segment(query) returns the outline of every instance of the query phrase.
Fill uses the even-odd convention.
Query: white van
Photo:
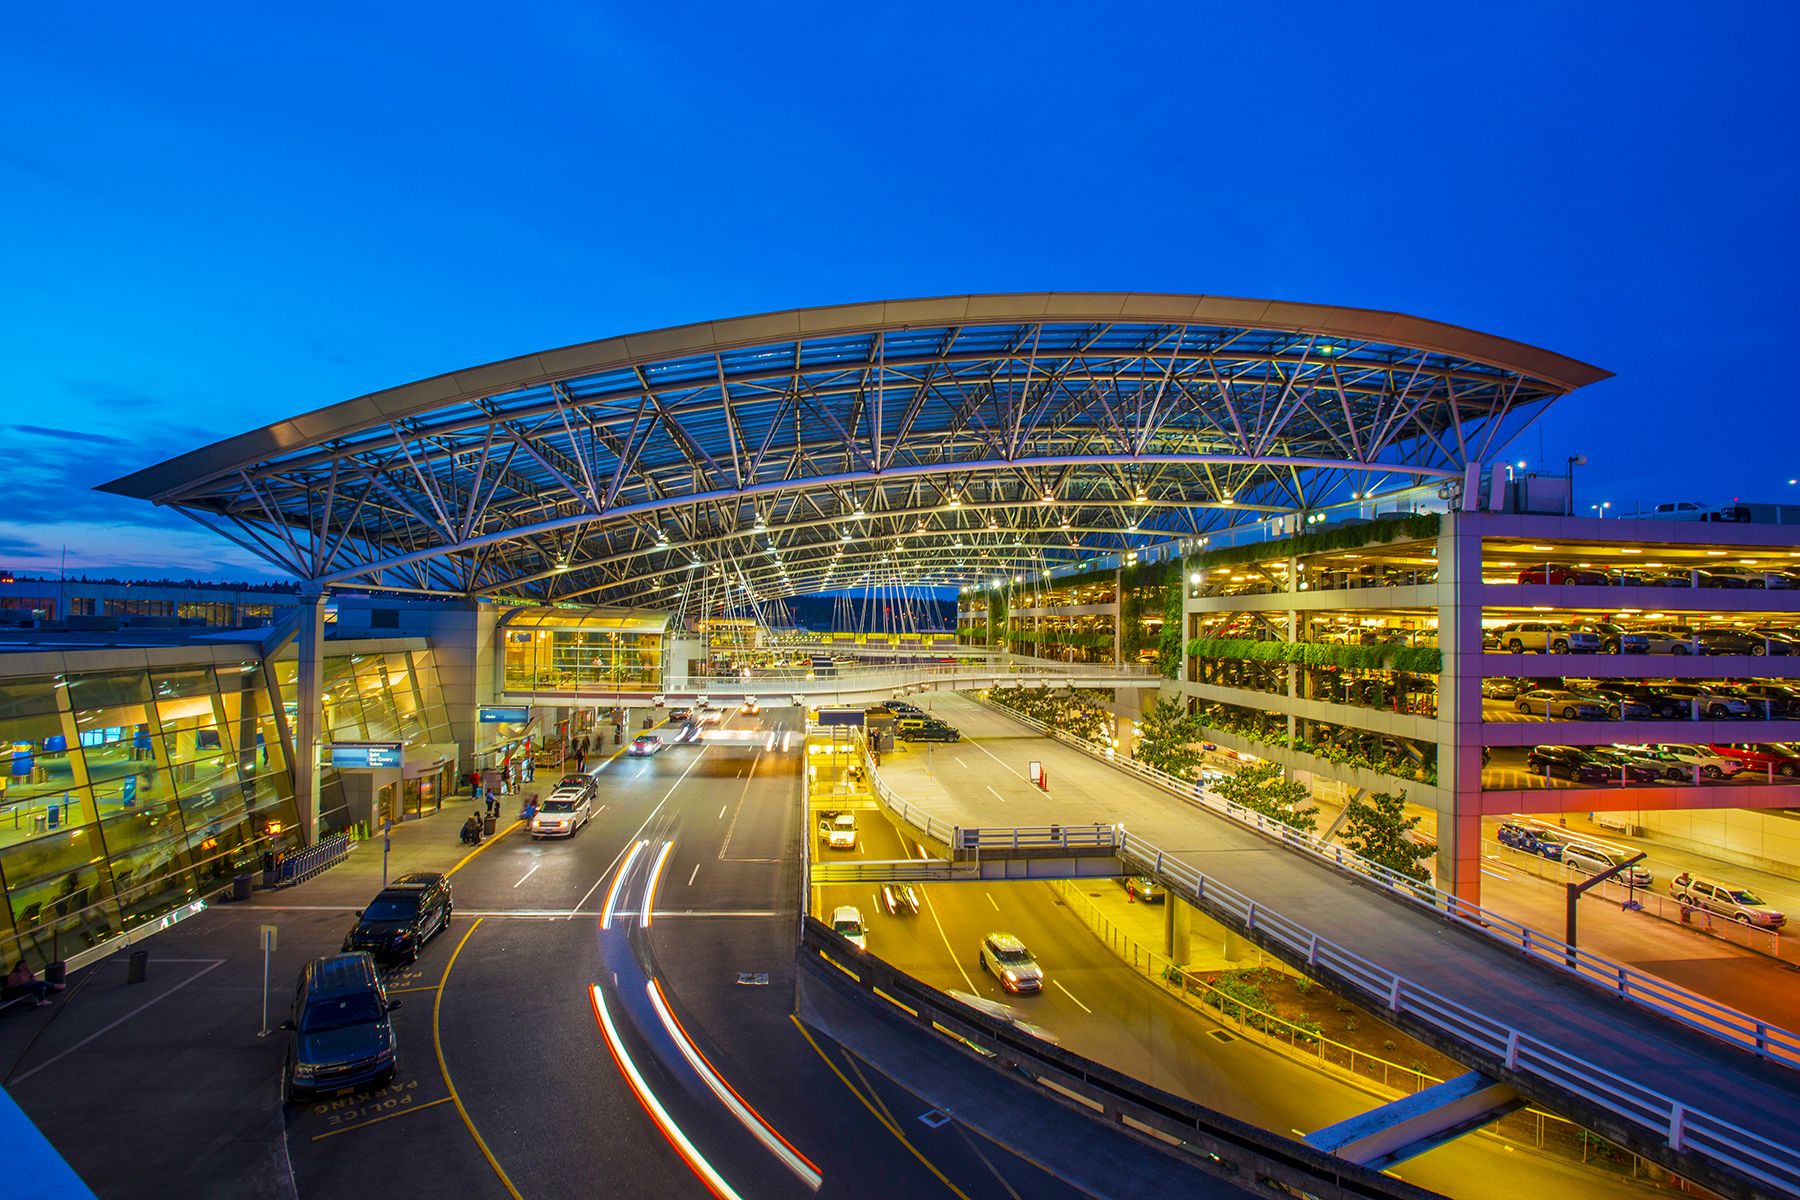
[[[1611,869],[1631,857],[1630,853],[1610,849],[1587,842],[1572,842],[1564,847],[1562,861],[1581,873],[1591,875]],[[1640,864],[1630,867],[1613,877],[1638,888],[1649,887],[1653,881],[1653,874]]]
[[[834,931],[859,949],[866,950],[866,932],[860,910],[853,906],[845,905],[834,909],[831,923]]]

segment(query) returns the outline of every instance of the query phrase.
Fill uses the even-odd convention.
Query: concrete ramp
[[[1362,1166],[1381,1171],[1444,1144],[1496,1120],[1526,1104],[1510,1086],[1477,1072],[1470,1072],[1305,1136],[1308,1144]]]

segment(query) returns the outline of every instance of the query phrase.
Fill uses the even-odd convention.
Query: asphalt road
[[[1234,1035],[1223,1041],[1215,1033],[1225,1029],[1134,974],[1041,882],[961,882],[914,886],[922,899],[920,914],[887,916],[869,885],[829,885],[815,888],[815,911],[828,915],[836,905],[855,905],[865,917],[870,952],[937,988],[969,992],[1014,1006],[1023,1018],[1052,1032],[1064,1047],[1130,1073],[1136,1078],[1284,1135],[1297,1136],[1378,1106],[1378,1098]],[[1469,1200],[1514,1200],[1519,1194],[1642,1197],[1642,1187],[1557,1159],[1516,1151],[1488,1138],[1469,1137],[1401,1165],[1394,1174],[1421,1186]],[[1014,933],[1031,949],[1050,980],[1042,993],[1021,996],[1008,993],[978,963],[977,946],[993,930]],[[886,819],[871,815],[860,820],[858,858],[887,859],[915,856],[918,850]],[[1108,896],[1119,889],[1110,879],[1086,882],[1088,892]]]
[[[895,761],[911,764],[885,773],[889,782],[927,811],[966,827],[1122,822],[1135,834],[1273,909],[1449,997],[1623,1075],[1655,1078],[1666,1093],[1779,1141],[1790,1137],[1792,1116],[1800,1111],[1800,1086],[1791,1070],[1759,1061],[1569,980],[1517,963],[1513,954],[1358,886],[1212,814],[1204,812],[960,696],[932,696],[923,703],[962,729],[968,741],[935,748],[926,771],[906,755]],[[1042,761],[1050,782],[1049,794],[1036,790],[1024,776],[1030,760]]]
[[[458,916],[415,967],[396,972],[405,1018],[402,1086],[421,1075],[407,1109],[445,1100],[413,1115],[357,1104],[344,1132],[313,1142],[332,1115],[290,1107],[290,1148],[300,1197],[358,1196],[403,1162],[409,1191],[423,1181],[442,1195],[535,1197],[593,1192],[631,1196],[708,1197],[705,1171],[742,1196],[901,1197],[953,1195],[946,1178],[967,1197],[1066,1194],[1062,1186],[1007,1152],[970,1138],[958,1125],[908,1128],[902,1143],[877,1113],[925,1110],[890,1081],[870,1075],[854,1096],[838,1078],[855,1065],[809,1043],[793,1021],[793,948],[800,904],[801,738],[784,750],[779,733],[796,729],[797,710],[768,710],[757,718],[734,716],[725,729],[774,731],[776,744],[677,744],[650,758],[615,758],[598,766],[597,816],[571,839],[533,842],[521,829],[491,844],[453,875]],[[654,989],[705,1064],[821,1177],[818,1190],[725,1107],[657,1011]],[[652,920],[640,922],[655,871]],[[429,1057],[441,1046],[442,1075]],[[614,922],[600,927],[609,899]]]

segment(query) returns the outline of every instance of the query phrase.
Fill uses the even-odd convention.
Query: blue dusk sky
[[[1795,350],[1800,4],[1667,2],[909,5],[324,3],[8,5],[0,16],[0,418],[7,448],[0,566],[117,572],[250,577],[253,560],[178,516],[90,492],[90,486],[211,440],[385,386],[542,348],[712,317],[865,299],[987,291],[1132,290],[1230,294],[1399,310],[1538,344],[1614,371],[1516,442],[1512,457],[1556,463],[1582,452],[1578,503],[1797,498]]]

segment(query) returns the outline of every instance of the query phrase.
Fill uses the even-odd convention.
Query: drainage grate
[[[1210,1036],[1222,1043],[1228,1043],[1238,1039],[1236,1035],[1223,1030],[1213,1030],[1208,1032]]]
[[[918,1119],[928,1127],[934,1129],[940,1128],[952,1120],[951,1114],[939,1109],[933,1109],[921,1115]]]
[[[767,986],[769,982],[768,972],[738,972],[735,983],[742,986]]]

